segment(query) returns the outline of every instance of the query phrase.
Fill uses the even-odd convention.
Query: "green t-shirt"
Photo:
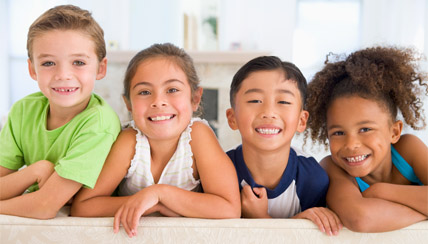
[[[46,130],[49,101],[40,91],[20,100],[13,105],[9,114],[7,122],[0,133],[0,165],[8,169],[17,170],[24,165],[30,165],[41,160],[47,160],[55,164],[55,170],[61,177],[81,183],[86,187],[93,188],[112,145],[120,131],[120,123],[116,114],[112,109],[100,96],[92,94],[87,108],[66,124],[53,130]],[[38,188],[31,187],[30,191]]]

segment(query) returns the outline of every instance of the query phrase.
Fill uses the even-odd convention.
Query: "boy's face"
[[[241,87],[235,96],[235,106],[226,111],[229,125],[233,130],[239,129],[242,139],[242,143],[253,150],[266,151],[280,150],[287,146],[289,147],[292,139],[296,131],[303,132],[306,126],[306,122],[308,118],[308,112],[302,109],[301,97],[295,81],[285,79],[284,74],[281,70],[274,70],[270,71],[257,71],[252,73],[242,82]]]
[[[37,81],[41,91],[48,99],[50,103],[50,111],[73,111],[80,112],[85,109],[89,101],[94,85],[95,80],[101,79],[105,76],[107,61],[105,58],[99,63],[96,53],[93,40],[88,36],[77,30],[53,30],[41,34],[34,39],[33,46],[33,60],[28,60],[30,76]]]

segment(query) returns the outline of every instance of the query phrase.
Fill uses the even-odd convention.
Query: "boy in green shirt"
[[[0,133],[0,214],[4,214],[43,219],[54,218],[60,208],[66,204],[82,186],[93,188],[112,144],[120,130],[120,123],[116,114],[102,98],[92,93],[95,81],[103,78],[106,74],[107,62],[103,31],[88,11],[69,5],[54,7],[45,12],[30,26],[27,42],[29,74],[36,81],[41,91],[30,95],[15,103],[12,107],[6,124]],[[26,190],[30,193],[21,195]],[[19,170],[24,165],[28,166]]]

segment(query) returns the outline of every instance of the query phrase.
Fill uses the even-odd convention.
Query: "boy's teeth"
[[[361,156],[351,157],[346,157],[347,161],[352,163],[357,162],[358,162],[362,161],[366,159],[368,155],[359,155]]]
[[[266,128],[262,128],[260,129],[256,129],[256,131],[262,134],[278,134],[280,130],[281,129],[268,128],[270,129]]]
[[[53,88],[56,90],[62,92],[71,92],[76,90],[78,88],[71,88],[67,89],[61,88]]]
[[[168,120],[172,118],[172,116],[158,116],[154,117],[149,118],[153,121],[159,121]]]

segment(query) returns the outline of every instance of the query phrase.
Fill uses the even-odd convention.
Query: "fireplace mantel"
[[[266,55],[270,55],[268,52],[260,51],[201,51],[185,50],[194,60],[195,64],[200,63],[211,63],[234,64],[243,64],[255,57]],[[109,62],[120,63],[128,63],[131,59],[138,51],[133,50],[121,51],[113,50],[109,50],[107,56]]]

